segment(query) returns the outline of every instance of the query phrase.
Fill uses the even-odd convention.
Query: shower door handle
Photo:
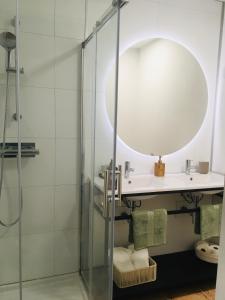
[[[116,186],[115,190],[116,194],[115,196],[115,200],[117,204],[117,206],[121,207],[122,203],[122,166],[120,165],[119,164],[118,169],[115,173],[115,178]]]
[[[102,207],[103,205],[103,215],[104,217],[108,217],[109,215],[109,203],[111,203],[112,199],[112,170],[105,170],[104,175],[104,191],[103,202]],[[121,206],[122,200],[122,167],[120,166],[119,165],[118,170],[115,171],[115,185],[114,190],[115,196],[115,200],[117,204],[117,206]]]
[[[105,219],[108,215],[108,210],[109,194],[109,172],[111,171],[107,170],[105,171],[104,172],[104,189],[103,204],[102,202],[103,206],[103,217],[105,217]]]

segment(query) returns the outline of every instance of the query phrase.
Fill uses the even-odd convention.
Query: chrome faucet
[[[134,168],[131,168],[130,164],[131,165],[130,161],[125,161],[125,178],[128,179],[130,175],[130,172],[134,172]]]
[[[192,165],[192,160],[188,160],[190,159],[186,160],[185,174],[186,173],[188,175],[190,175],[191,171],[192,170],[196,169],[196,167]]]

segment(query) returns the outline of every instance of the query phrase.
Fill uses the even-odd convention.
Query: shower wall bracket
[[[16,68],[9,67],[11,68],[6,68],[6,71],[10,73],[16,73]],[[20,74],[24,74],[24,68],[22,68],[24,67],[20,68]]]
[[[14,158],[18,156],[18,143],[6,143],[5,146],[4,150],[3,148],[3,143],[0,143],[0,157],[10,158]],[[36,149],[35,143],[21,143],[21,157],[25,158],[34,157],[37,155],[41,154],[40,153],[38,149]]]

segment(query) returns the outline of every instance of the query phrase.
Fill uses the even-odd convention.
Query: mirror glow
[[[185,48],[179,44],[169,40],[160,38],[145,41],[130,48],[120,57],[119,80],[118,119],[118,135],[128,146],[141,153],[146,154],[163,155],[172,153],[180,149],[192,140],[199,130],[203,122],[207,109],[208,95],[206,79],[200,65],[193,55]],[[110,121],[113,125],[113,112],[112,107],[114,107],[113,80],[113,73],[108,76],[106,91],[106,105]]]

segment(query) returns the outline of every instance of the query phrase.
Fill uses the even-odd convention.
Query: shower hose
[[[9,93],[9,71],[7,71],[6,87],[5,108],[4,118],[3,127],[3,134],[2,147],[1,158],[0,179],[0,202],[2,199],[3,177],[4,175],[5,157],[4,155],[6,143],[6,132],[7,122]],[[5,222],[0,219],[0,225],[4,226],[5,227],[11,227],[16,224],[21,220],[23,203],[22,189],[20,186],[20,177],[21,175],[19,171],[19,163],[20,157],[21,156],[17,155],[17,164],[18,184],[18,193],[19,211],[18,216],[16,219],[9,223]],[[20,142],[20,137],[18,133],[18,142]],[[15,100],[18,101],[18,100],[19,99]]]

